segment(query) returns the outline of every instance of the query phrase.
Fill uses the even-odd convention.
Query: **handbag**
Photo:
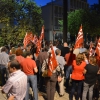
[[[42,76],[44,77],[48,77],[48,65],[46,60],[45,59],[42,65],[41,72],[42,70]]]
[[[59,66],[59,70],[56,71],[58,77],[59,76],[63,78],[64,76],[64,72]]]

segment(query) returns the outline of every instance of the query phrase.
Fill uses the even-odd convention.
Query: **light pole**
[[[63,0],[63,42],[67,42],[67,21],[68,23],[67,19],[68,13],[67,14],[68,8],[68,0]]]
[[[53,0],[51,0],[52,6],[52,30],[53,40],[54,42],[54,35],[53,32],[54,34],[53,30],[54,32],[53,27]]]

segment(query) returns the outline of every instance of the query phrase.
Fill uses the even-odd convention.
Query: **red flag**
[[[99,56],[100,58],[100,38],[99,38],[96,49],[96,53],[98,57]]]
[[[96,48],[95,53],[98,55],[96,57],[98,66],[100,67],[100,38],[99,38]]]
[[[41,34],[37,44],[36,56],[38,56],[39,52],[40,54],[42,40],[44,39],[44,26],[43,24]]]
[[[94,43],[90,42],[89,54],[89,56],[92,56],[93,55],[93,51],[92,46],[93,48],[93,44]]]
[[[36,52],[36,56],[37,58],[41,50],[41,41],[39,39],[36,45],[37,47]]]
[[[33,40],[33,36],[32,32],[28,33],[26,31],[26,34],[23,41],[24,47],[25,48],[30,42],[31,41]]]
[[[44,38],[44,24],[42,27],[40,38],[40,40],[43,40]]]
[[[36,44],[38,43],[38,39],[36,35],[34,35],[32,42]]]
[[[78,48],[83,44],[83,35],[82,26],[81,24],[80,29],[78,33],[77,40],[76,38],[75,48],[79,47]]]
[[[51,48],[51,54],[49,59],[48,62],[49,69],[48,70],[48,76],[51,76],[53,71],[55,70],[58,65],[55,54],[53,49],[53,45]]]

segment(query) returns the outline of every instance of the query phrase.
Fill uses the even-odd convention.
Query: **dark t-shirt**
[[[85,83],[89,84],[93,85],[91,84],[95,84],[97,78],[98,66],[90,65],[92,64],[87,64],[85,68],[87,71],[85,75],[85,81],[84,79]]]
[[[63,48],[63,46],[59,44],[57,47],[58,49],[62,50]]]
[[[65,53],[66,54],[70,52],[70,48],[68,47],[63,47],[61,51],[61,56],[65,57]]]

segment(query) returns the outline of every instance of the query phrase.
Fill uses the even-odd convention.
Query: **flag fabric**
[[[82,25],[81,24],[78,34],[76,41],[75,46],[75,48],[79,47],[78,48],[83,44],[83,34]]]
[[[96,58],[97,60],[97,64],[100,68],[100,38],[99,38],[96,48],[95,53],[97,54]]]
[[[43,38],[44,40],[44,26],[43,24],[40,36],[38,41],[36,45],[37,46],[36,55],[37,56],[38,56],[41,50],[41,47],[42,43],[41,45]]]
[[[49,65],[48,72],[48,76],[51,76],[53,71],[55,70],[58,65],[56,58],[55,53],[53,49],[53,46],[51,46],[51,52],[49,53],[51,53],[49,58],[48,61],[48,67]]]
[[[93,44],[94,43],[90,42],[89,54],[89,56],[92,56],[93,55],[93,51],[92,46],[93,48]]]
[[[33,36],[32,32],[28,33],[27,31],[23,41],[24,47],[25,49],[27,45],[33,40]]]
[[[100,37],[99,39],[96,47],[96,51],[95,51],[98,57],[99,56],[100,58]]]
[[[43,40],[44,38],[44,24],[42,27],[40,38],[40,40]]]
[[[38,43],[38,38],[35,34],[32,41],[35,45],[36,44]]]
[[[41,50],[41,41],[39,39],[36,45],[37,47],[36,52],[36,56],[37,58]]]

